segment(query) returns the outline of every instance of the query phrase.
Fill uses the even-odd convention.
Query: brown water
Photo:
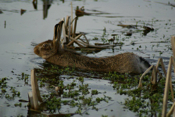
[[[84,6],[86,12],[93,13],[98,13],[96,14],[79,18],[77,27],[77,31],[86,32],[91,44],[102,42],[100,38],[104,32],[103,29],[106,28],[106,38],[112,38],[111,34],[118,34],[119,41],[125,44],[121,47],[115,46],[114,51],[111,49],[107,49],[95,54],[88,54],[88,56],[96,57],[109,56],[125,52],[133,52],[147,59],[152,64],[156,64],[158,58],[163,57],[166,68],[167,67],[170,56],[172,56],[171,45],[170,40],[172,35],[175,35],[175,8],[168,5],[157,3],[156,0],[151,1],[147,0],[98,0],[84,0],[80,1],[72,0],[74,10],[78,6]],[[46,61],[35,55],[33,52],[34,45],[48,39],[52,39],[53,35],[53,28],[55,24],[59,22],[61,18],[71,14],[70,1],[63,2],[59,0],[53,0],[48,11],[47,17],[44,18],[43,13],[43,1],[39,0],[38,3],[38,10],[35,10],[32,4],[32,0],[0,0],[0,10],[3,12],[0,16],[0,38],[1,42],[0,55],[0,79],[4,77],[12,78],[8,84],[8,91],[11,86],[16,88],[21,94],[20,98],[16,98],[13,100],[8,100],[3,96],[0,97],[0,116],[15,116],[22,115],[27,116],[28,108],[25,107],[26,103],[22,103],[22,107],[15,107],[14,104],[18,102],[19,99],[23,99],[28,100],[27,94],[31,90],[30,79],[27,85],[22,81],[18,80],[17,75],[23,73],[30,74],[30,70],[34,68],[38,68],[40,64]],[[123,102],[127,96],[120,95],[116,93],[109,81],[96,79],[90,80],[87,78],[84,82],[89,84],[92,89],[96,89],[100,91],[107,91],[106,95],[110,95],[114,101],[98,105],[100,111],[89,110],[90,115],[83,115],[86,116],[97,116],[106,115],[120,117],[133,116],[137,115],[135,113],[123,108],[123,105],[119,104],[119,102]],[[147,26],[155,29],[151,32],[150,32],[145,36],[143,36],[142,28],[137,29],[133,28],[123,28],[117,25],[121,23],[124,24]],[[132,29],[133,35],[128,37],[123,35]],[[22,16],[20,13],[20,9],[25,9],[26,11]],[[169,0],[170,3],[174,3],[174,0]],[[94,37],[98,37],[98,40],[93,40]],[[159,2],[165,3],[165,1],[159,0]],[[133,42],[137,44],[132,45]],[[67,109],[63,110],[64,113]]]

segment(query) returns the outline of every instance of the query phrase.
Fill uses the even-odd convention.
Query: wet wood
[[[167,73],[166,72],[162,59],[162,58],[159,59],[156,65],[157,66],[153,66],[153,65],[144,72],[140,78],[138,88],[141,88],[142,87],[142,83],[141,81],[144,75],[148,72],[153,68],[151,82],[154,85],[156,85],[157,81],[157,74],[158,72],[160,76],[160,74],[158,70],[159,62],[161,65],[163,70],[165,75],[166,75],[166,79],[164,93],[163,102],[162,113],[162,117],[167,117],[171,115],[172,113],[173,112],[174,112],[173,115],[173,117],[175,116],[175,111],[174,104],[172,106],[169,112],[167,114],[166,110],[167,112],[167,103],[169,91],[169,87],[171,91],[172,101],[173,102],[175,102],[174,98],[174,94],[172,85],[171,76],[171,71],[172,65],[174,66],[175,64],[172,56],[169,61],[169,63]]]
[[[157,64],[156,65],[156,69],[158,72],[159,63],[161,66],[163,71],[165,76],[166,76],[167,73],[166,72],[165,66],[164,66],[162,58],[159,58]]]
[[[49,117],[61,117],[72,115],[70,116],[72,116],[76,113],[64,114],[60,114],[62,113],[58,114],[51,114],[46,116]]]
[[[28,101],[23,99],[21,99],[17,101],[21,102],[30,102]]]
[[[174,94],[172,84],[172,77],[170,75],[170,86],[172,99],[172,102],[175,102],[174,98]],[[171,59],[171,64],[174,65],[173,63],[174,63],[173,57],[169,58]],[[175,69],[174,70],[175,72]]]
[[[34,109],[38,109],[39,106],[38,101],[43,102],[41,97],[40,94],[38,86],[37,81],[35,74],[35,69],[31,70],[31,80],[32,92],[34,107]]]
[[[166,113],[166,117],[170,117],[173,112],[173,109],[175,114],[175,112],[174,108],[175,110],[175,101],[174,103],[167,114]],[[174,117],[174,115],[172,116]]]
[[[105,49],[110,47],[114,47],[114,45],[108,45],[98,46],[92,45],[88,45],[88,47],[94,48],[98,48]]]
[[[73,21],[73,6],[71,1],[71,22]],[[71,30],[70,29],[71,34],[70,32],[71,36],[73,32],[73,23],[71,23]]]
[[[171,38],[171,42],[173,54],[174,59],[175,57],[175,36],[172,36]]]
[[[37,91],[36,88],[37,90],[36,86],[37,88],[35,81],[35,71],[33,70],[31,70],[31,84],[32,90],[33,104],[33,108],[37,110],[39,107],[38,98]]]
[[[76,16],[79,17],[86,15],[90,15],[90,13],[86,13],[86,12],[80,10],[76,10]]]
[[[138,26],[136,25],[127,25],[123,24],[119,24],[116,26],[120,26],[124,28],[136,28]]]
[[[169,63],[167,73],[166,72],[162,59],[162,58],[159,59],[155,67],[154,65],[153,65],[148,68],[142,75],[140,78],[138,88],[141,88],[142,86],[142,80],[143,76],[147,73],[152,69],[153,69],[152,74],[151,83],[154,85],[158,84],[157,83],[157,73],[159,73],[160,76],[159,70],[158,72],[158,68],[159,64],[161,64],[163,70],[165,75],[166,75],[166,79],[164,93],[163,102],[162,113],[162,117],[170,116],[172,112],[174,112],[173,115],[174,117],[175,113],[175,108],[173,106],[175,105],[172,105],[171,109],[174,109],[174,111],[170,110],[171,111],[167,113],[169,114],[166,114],[167,112],[166,113],[167,109],[167,103],[169,91],[169,87],[171,91],[172,101],[173,102],[175,102],[174,98],[174,94],[173,90],[172,83],[171,73],[172,65],[174,66],[175,64],[172,56],[169,61]]]
[[[95,43],[95,45],[109,45],[109,43]]]
[[[84,12],[84,7],[83,5],[80,9],[79,6],[77,6],[76,9],[75,13],[77,17],[80,17],[86,15],[90,15],[90,13],[88,13]]]
[[[175,7],[175,4],[173,4],[169,2],[168,3],[156,2],[157,3],[170,6]]]
[[[105,48],[112,47],[115,45],[101,46],[89,45],[89,42],[85,35],[86,34],[81,33],[77,34],[76,32],[77,20],[78,17],[75,17],[77,18],[73,18],[76,20],[72,20],[76,22],[74,25],[74,31],[72,36],[70,33],[69,34],[65,34],[65,36],[68,40],[72,40],[70,41],[69,42],[66,46],[67,47],[71,46],[69,45],[73,46],[73,43],[76,43],[79,47],[83,48],[86,47],[95,48],[99,48],[104,49]],[[85,38],[86,42],[79,38],[82,36]],[[66,27],[69,28],[69,32],[71,29],[70,26],[70,22],[69,25]],[[66,25],[67,25],[68,20],[68,16],[67,18],[65,26]],[[64,32],[66,32],[65,30]]]
[[[81,37],[83,35],[81,34],[75,37],[76,38],[71,37],[69,38],[73,41],[71,41],[66,45],[71,46],[69,45],[73,44],[73,42],[77,42],[77,39]],[[69,37],[68,35],[67,37]]]
[[[127,28],[131,29],[129,28],[137,29],[139,27],[144,29],[142,31],[144,32],[142,33],[145,37],[149,32],[154,31],[154,28],[151,28],[147,26],[135,25],[130,25],[122,24],[118,24],[118,26],[120,26],[124,28]],[[132,30],[130,32],[126,32],[125,36],[132,36],[133,33]]]
[[[57,28],[57,35],[58,35],[56,39],[57,39],[57,43],[60,43],[61,39],[60,41],[62,32],[62,27],[64,27],[64,24],[63,26],[64,22],[64,19],[63,21],[64,18],[59,22],[59,26]],[[61,23],[60,22],[63,22],[61,26]]]
[[[25,9],[21,9],[20,12],[21,16],[22,15],[27,11]]]
[[[142,78],[152,69],[154,65],[151,65],[142,75],[140,78],[138,88],[142,88]]]
[[[65,35],[69,35],[69,26],[70,16],[68,16],[66,17],[65,30]],[[65,44],[68,44],[69,43],[69,39],[70,38],[66,37],[66,41]]]
[[[77,24],[78,17],[75,17],[74,29],[73,36],[74,38],[76,35],[75,36]]]
[[[71,24],[73,24],[74,20],[75,22],[76,17],[72,19]]]
[[[155,66],[153,66],[152,74],[151,81],[152,84],[155,85],[157,84],[157,72],[155,71],[157,71]]]
[[[67,29],[70,17],[71,16],[67,16],[66,18],[65,27]]]
[[[173,54],[173,57],[171,57],[173,65],[174,71],[175,74],[175,60],[174,62],[175,56],[175,36],[172,36],[171,38],[171,42]],[[173,101],[172,99],[173,103],[174,101],[174,106],[175,104],[174,95],[173,91],[172,82],[170,84],[171,88],[170,86],[171,90],[171,93]],[[175,117],[175,106],[174,107],[173,111],[174,109],[173,113],[173,117]]]
[[[71,33],[71,19],[69,19],[68,30],[68,38],[70,41]]]
[[[108,39],[108,41],[113,42],[115,41],[115,37]]]
[[[89,42],[87,38],[84,33],[79,33],[82,34],[86,41],[86,42],[81,39],[80,40],[88,45],[89,45]]]
[[[32,2],[34,9],[38,10],[37,9],[37,2],[38,4],[37,0],[33,0]]]
[[[64,46],[68,48],[71,48],[68,46],[73,46],[73,43],[75,43],[81,48],[87,47],[92,48],[99,48],[103,49],[104,48],[113,47],[114,45],[105,46],[101,46],[89,45],[89,42],[84,33],[81,33],[77,34],[76,31],[78,17],[75,17],[73,20],[73,10],[72,1],[71,4],[71,16],[67,16],[66,21],[66,23],[64,19],[63,17],[62,21],[65,22],[64,24],[63,22],[63,29],[62,27],[63,33],[63,40],[65,41],[60,40],[62,41],[62,47],[64,47]],[[54,47],[58,48],[59,46],[60,45],[56,43],[59,43],[57,42],[53,45],[57,45]],[[82,36],[83,36],[86,41],[86,42],[82,39],[79,38]],[[75,21],[74,24],[74,29],[72,29],[73,25],[73,21]],[[84,7],[79,8],[82,10],[84,10]],[[57,39],[58,42],[61,38],[60,36],[59,39]],[[57,29],[57,33],[59,34],[59,32]],[[54,39],[56,38],[54,35]],[[54,33],[55,35],[55,30]]]
[[[79,38],[79,40],[80,40],[84,43],[88,45],[90,45],[88,43],[83,40],[84,39]]]
[[[64,44],[67,40],[66,39],[66,29],[65,22],[65,18],[62,19],[63,23],[62,29],[63,31],[63,39],[61,40],[62,48],[64,48]]]
[[[121,46],[125,43],[114,43],[116,47],[117,46]]]
[[[168,94],[170,82],[171,72],[171,68],[172,60],[170,59],[167,72],[166,80],[164,92],[163,103],[162,113],[162,117],[165,117],[167,112],[167,106]]]
[[[165,76],[166,76],[166,70],[164,65],[163,62],[162,58],[159,58],[157,63],[156,66],[156,74],[159,74],[159,78],[160,77],[158,82],[159,82],[162,76],[163,75],[159,72],[158,68],[160,64],[161,66],[163,71]]]
[[[28,95],[29,103],[32,109],[33,107],[34,109],[34,104],[33,99],[32,92],[28,92]]]
[[[35,69],[32,69],[31,72],[31,82],[32,92],[29,92],[28,95],[29,101],[32,108],[37,110],[39,108],[39,104],[38,101],[43,102],[42,98],[41,98],[38,86],[36,77],[35,76]]]

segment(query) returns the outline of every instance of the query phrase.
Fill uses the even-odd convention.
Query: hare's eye
[[[44,47],[45,47],[48,45],[46,44],[41,45]]]

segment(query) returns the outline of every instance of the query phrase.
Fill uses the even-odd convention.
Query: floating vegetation
[[[161,78],[159,82],[158,82],[156,86],[152,85],[150,81],[151,77],[151,75],[148,75],[144,77],[143,87],[142,88],[138,88],[138,83],[139,81],[138,76],[129,76],[128,74],[122,75],[120,75],[109,73],[107,78],[106,76],[105,79],[112,80],[113,84],[113,88],[118,91],[116,92],[122,95],[128,95],[129,97],[125,99],[125,102],[121,102],[121,104],[125,105],[125,108],[137,113],[140,117],[145,116],[160,116],[162,111],[162,106],[164,93],[165,81],[166,80],[165,77]],[[168,108],[170,108],[172,99],[171,94],[172,93],[169,93],[168,97],[168,101],[171,103],[168,103]],[[174,84],[175,82],[171,83]],[[174,95],[175,97],[175,92]]]
[[[42,95],[43,99],[46,100],[45,106],[46,108],[45,110],[49,111],[51,113],[59,112],[62,107],[66,105],[70,106],[72,108],[76,108],[76,109],[75,113],[79,114],[83,114],[87,110],[90,108],[98,111],[98,108],[95,106],[102,102],[102,101],[107,103],[113,99],[109,96],[105,95],[105,93],[100,92],[96,90],[91,90],[89,87],[89,85],[84,83],[84,77],[78,77],[72,76],[70,80],[72,80],[73,81],[67,84],[64,83],[64,79],[58,77],[52,78],[54,77],[49,77],[45,78],[45,80],[42,78],[40,78],[44,72],[46,70],[39,69],[38,68],[36,76],[38,77],[38,81],[41,82],[45,83],[49,83],[51,90],[53,87],[51,86],[57,86],[59,90],[57,94],[53,92],[46,94]],[[66,68],[58,70],[57,72],[61,71],[61,72],[69,74],[69,75],[73,73],[71,69],[73,68],[66,67]],[[50,73],[54,74],[55,70],[56,72],[57,67],[53,66],[51,66],[51,70],[49,67],[47,70]],[[102,94],[102,97],[101,95],[99,96],[98,94]]]
[[[4,77],[4,79],[3,77],[0,81],[0,86],[1,90],[0,94],[0,98],[4,97],[8,100],[14,100],[16,96],[17,97],[20,97],[20,92],[15,89],[17,88],[13,87],[7,85],[8,82],[7,81],[11,79],[9,78]]]
[[[58,87],[58,93],[55,93],[54,89],[50,93],[42,95],[42,96],[44,100],[48,100],[45,105],[46,109],[43,111],[48,111],[51,113],[55,113],[60,112],[61,108],[65,106],[70,106],[70,108],[76,108],[76,109],[75,113],[80,114],[84,114],[88,109],[92,109],[98,111],[98,106],[101,102],[105,102],[107,103],[113,99],[109,96],[105,95],[105,92],[101,92],[95,89],[90,89],[88,84],[85,83],[82,74],[77,77],[76,73],[80,72],[82,71],[77,71],[76,69],[68,67],[63,68],[55,65],[50,65],[50,67],[48,67],[48,66],[43,69],[37,69],[37,73],[36,76],[38,77],[38,81],[43,83],[44,84],[49,84],[50,89],[53,89],[53,85]],[[116,90],[117,93],[121,95],[128,95],[128,99],[127,97],[124,102],[119,103],[125,106],[125,108],[137,113],[139,117],[146,116],[161,116],[163,97],[165,82],[165,77],[160,78],[160,79],[157,84],[158,85],[152,85],[150,81],[151,77],[151,73],[143,77],[142,88],[138,88],[138,86],[140,75],[135,75],[135,76],[128,74],[118,74],[114,72],[110,72],[108,73],[97,73],[102,75],[98,78],[102,78],[101,77],[105,80],[107,80],[111,81],[113,89]],[[61,76],[61,74],[66,74],[71,77],[66,77],[66,79],[68,79],[72,81],[68,83],[65,83],[65,78]],[[169,103],[168,104],[168,108],[170,108],[172,98],[170,92],[168,98]],[[91,73],[88,73],[92,76],[92,79],[95,73]],[[42,78],[43,75],[46,75],[46,77]],[[171,83],[174,84],[175,82]],[[174,95],[175,97],[175,92]]]

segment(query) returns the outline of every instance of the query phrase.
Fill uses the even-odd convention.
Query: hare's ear
[[[61,51],[61,44],[60,40],[62,31],[62,26],[64,22],[65,21],[60,21],[59,23],[55,25],[54,30],[53,42],[53,46],[56,52],[57,51]]]
[[[58,25],[57,23],[54,27],[54,31],[53,42],[57,37],[57,29]]]
[[[58,23],[57,30],[57,42],[59,40],[60,42],[62,30],[62,26],[64,22],[65,21],[61,21]]]

